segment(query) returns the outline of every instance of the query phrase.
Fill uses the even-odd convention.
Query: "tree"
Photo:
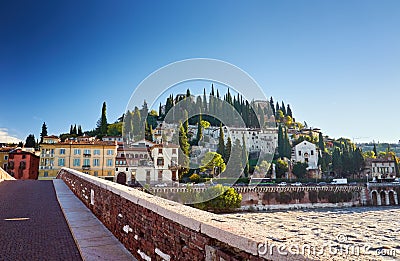
[[[189,157],[190,143],[189,145],[187,134],[184,127],[182,123],[180,121],[179,134],[179,143],[181,150],[179,150],[179,158],[180,164],[181,166],[179,175],[179,179],[182,179],[183,175],[187,174],[189,171]]]
[[[75,134],[77,134],[77,130],[76,123],[73,128],[73,134],[77,135]]]
[[[198,145],[198,142],[202,139],[203,135],[203,134],[202,117],[201,112],[198,117],[197,129],[196,142]]]
[[[343,165],[340,149],[336,147],[333,152],[332,155],[332,165],[333,169],[336,173],[337,175],[342,173]]]
[[[291,109],[289,104],[288,103],[286,111],[288,117],[289,116],[293,118],[292,110]]]
[[[132,134],[135,136],[139,136],[142,132],[142,126],[141,115],[140,111],[138,107],[135,107],[132,118],[132,128],[133,126]]]
[[[219,134],[219,140],[217,149],[217,153],[223,156],[224,156],[225,150],[224,131],[223,133],[222,123],[221,125],[220,123]]]
[[[266,177],[267,174],[269,170],[271,165],[268,161],[264,160],[263,159],[260,164],[255,167],[254,171],[261,177]]]
[[[225,145],[223,157],[225,163],[227,163],[229,161],[231,154],[232,146],[232,142],[230,137],[228,137],[226,145]],[[241,154],[241,149],[240,152]],[[240,154],[239,157],[241,156]]]
[[[36,147],[36,143],[35,136],[33,134],[29,134],[26,139],[25,143],[25,147],[28,148],[34,148]]]
[[[376,145],[375,142],[373,146],[373,151],[376,157],[377,156],[378,156]]]
[[[82,130],[81,125],[78,125],[77,135],[80,136],[84,135],[83,134]]]
[[[109,125],[108,124],[107,135],[112,136],[118,136],[122,135],[122,127],[123,123],[121,122],[117,122]],[[78,136],[79,134],[80,126],[79,125],[78,132]]]
[[[321,152],[322,152],[326,149],[325,148],[322,132],[321,131],[319,134],[318,142],[318,146]]]
[[[101,116],[97,123],[97,129],[96,127],[97,136],[100,138],[107,135],[107,128],[108,122],[107,124],[106,109],[106,104],[107,103],[103,102],[101,114]],[[77,133],[76,131],[75,133]]]
[[[281,178],[284,177],[284,176],[288,170],[288,165],[287,161],[280,159],[279,158],[276,162],[276,172],[277,178]]]
[[[193,206],[199,209],[216,212],[226,212],[240,207],[242,199],[242,195],[237,192],[232,188],[218,184],[218,185],[212,187],[204,192],[204,195],[200,195],[199,197],[205,200],[199,200],[200,203],[197,203]]]
[[[74,134],[73,131],[73,125],[71,123],[69,135],[70,133],[71,135]]]
[[[42,126],[42,130],[40,134],[40,143],[44,142],[43,141],[43,138],[48,135],[46,123],[44,122]]]
[[[300,162],[296,162],[293,166],[293,170],[292,171],[295,176],[299,179],[305,178],[307,173],[307,171],[308,163],[304,162],[305,163]]]
[[[207,152],[201,162],[200,171],[206,171],[206,170],[210,171],[213,175],[218,174],[219,174],[225,171],[226,167],[226,165],[222,157],[222,155],[216,152]],[[216,168],[218,169],[216,172]]]

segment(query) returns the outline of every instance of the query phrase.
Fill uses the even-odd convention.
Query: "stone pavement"
[[[58,203],[52,181],[20,180],[15,181],[4,181],[0,183],[0,260],[10,261],[19,260],[82,260],[79,252],[63,214]]]
[[[62,180],[47,181],[27,180],[17,180],[0,182],[0,261],[29,260],[85,260],[89,261],[94,260],[137,260],[125,248],[69,189]]]
[[[53,180],[56,191],[57,197],[73,235],[81,252],[83,258],[88,261],[103,260],[116,260],[120,261],[127,260],[136,260],[132,255],[94,215],[72,192],[66,185],[63,180],[56,179]]]

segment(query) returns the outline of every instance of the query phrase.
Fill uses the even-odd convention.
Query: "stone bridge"
[[[400,191],[400,184],[392,183],[369,183],[367,184],[369,200],[370,205],[377,206],[388,205],[386,206],[393,205],[398,205],[399,203]]]

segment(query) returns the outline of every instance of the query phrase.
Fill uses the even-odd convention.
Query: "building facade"
[[[376,159],[372,159],[371,162],[371,175],[373,179],[375,177],[379,179],[384,178],[392,178],[396,177],[396,165],[394,160],[390,159],[387,159],[380,158]]]
[[[9,152],[16,148],[8,147],[1,147],[0,150],[0,167],[4,169],[2,170],[7,170],[9,154]]]
[[[43,143],[40,146],[40,156],[39,177],[55,177],[61,168],[65,167],[77,170],[91,175],[113,180],[115,169],[115,160],[117,153],[117,141],[102,141],[89,137],[78,137],[77,139],[61,142],[59,138],[55,136],[44,137]]]
[[[133,146],[128,148],[119,148],[116,160],[115,182],[122,184],[132,184],[138,182],[141,184],[157,185],[155,184],[171,184],[176,181],[178,181],[178,146],[170,144],[155,144],[147,141],[137,143]]]
[[[291,157],[293,163],[299,162],[308,164],[308,166],[307,170],[310,178],[321,178],[321,173],[319,170],[318,162],[319,152],[315,144],[312,143],[307,141],[302,141],[302,142],[298,144],[292,148],[292,153]]]
[[[16,179],[37,179],[38,177],[39,162],[40,158],[33,153],[28,151],[25,151],[20,148],[17,148],[9,152],[7,171],[10,175]]]

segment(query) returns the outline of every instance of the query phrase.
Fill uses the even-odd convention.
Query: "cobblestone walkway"
[[[0,183],[0,260],[10,261],[19,260],[82,260],[77,247],[58,203],[52,181],[20,180],[16,181],[5,181]]]

